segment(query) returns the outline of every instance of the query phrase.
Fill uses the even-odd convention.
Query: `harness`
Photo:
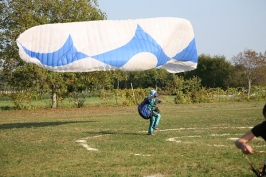
[[[152,117],[152,112],[149,108],[150,98],[148,97],[146,97],[141,104],[138,105],[138,112],[141,117],[145,119],[150,119],[151,115]]]
[[[141,117],[145,119],[149,119],[153,116],[157,117],[160,112],[159,108],[154,105],[161,103],[161,100],[155,100],[155,102],[152,108],[148,108],[151,106],[149,105],[151,101],[154,97],[155,96],[149,96],[145,98],[138,106],[138,112]]]

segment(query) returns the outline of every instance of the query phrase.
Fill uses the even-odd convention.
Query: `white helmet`
[[[158,97],[159,95],[156,90],[151,90],[150,93],[151,96]]]

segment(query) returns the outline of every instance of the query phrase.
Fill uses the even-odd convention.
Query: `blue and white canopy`
[[[17,42],[20,57],[25,61],[29,63],[34,63],[42,67],[52,71],[63,72],[87,72],[105,70],[110,70],[141,71],[156,68],[164,68],[171,73],[175,73],[192,70],[196,68],[198,59],[193,29],[191,24],[188,20],[179,18],[163,17],[165,18],[156,18],[129,20],[108,20],[80,22],[49,24],[32,27],[24,32],[18,37]]]

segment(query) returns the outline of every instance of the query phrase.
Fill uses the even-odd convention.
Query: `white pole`
[[[135,94],[134,96],[134,91],[133,86],[131,81],[131,86],[133,94],[134,102],[136,105]]]

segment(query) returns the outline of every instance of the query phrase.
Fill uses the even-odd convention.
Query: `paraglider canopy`
[[[30,63],[34,63],[49,70],[59,72],[84,72],[108,70],[141,71],[156,68],[164,68],[171,73],[175,73],[192,70],[196,68],[198,59],[193,29],[191,24],[188,20],[179,18],[163,17],[165,18],[156,18],[129,20],[109,20],[67,23],[49,24],[32,27],[24,32],[18,37],[17,42],[20,57],[25,61]]]

